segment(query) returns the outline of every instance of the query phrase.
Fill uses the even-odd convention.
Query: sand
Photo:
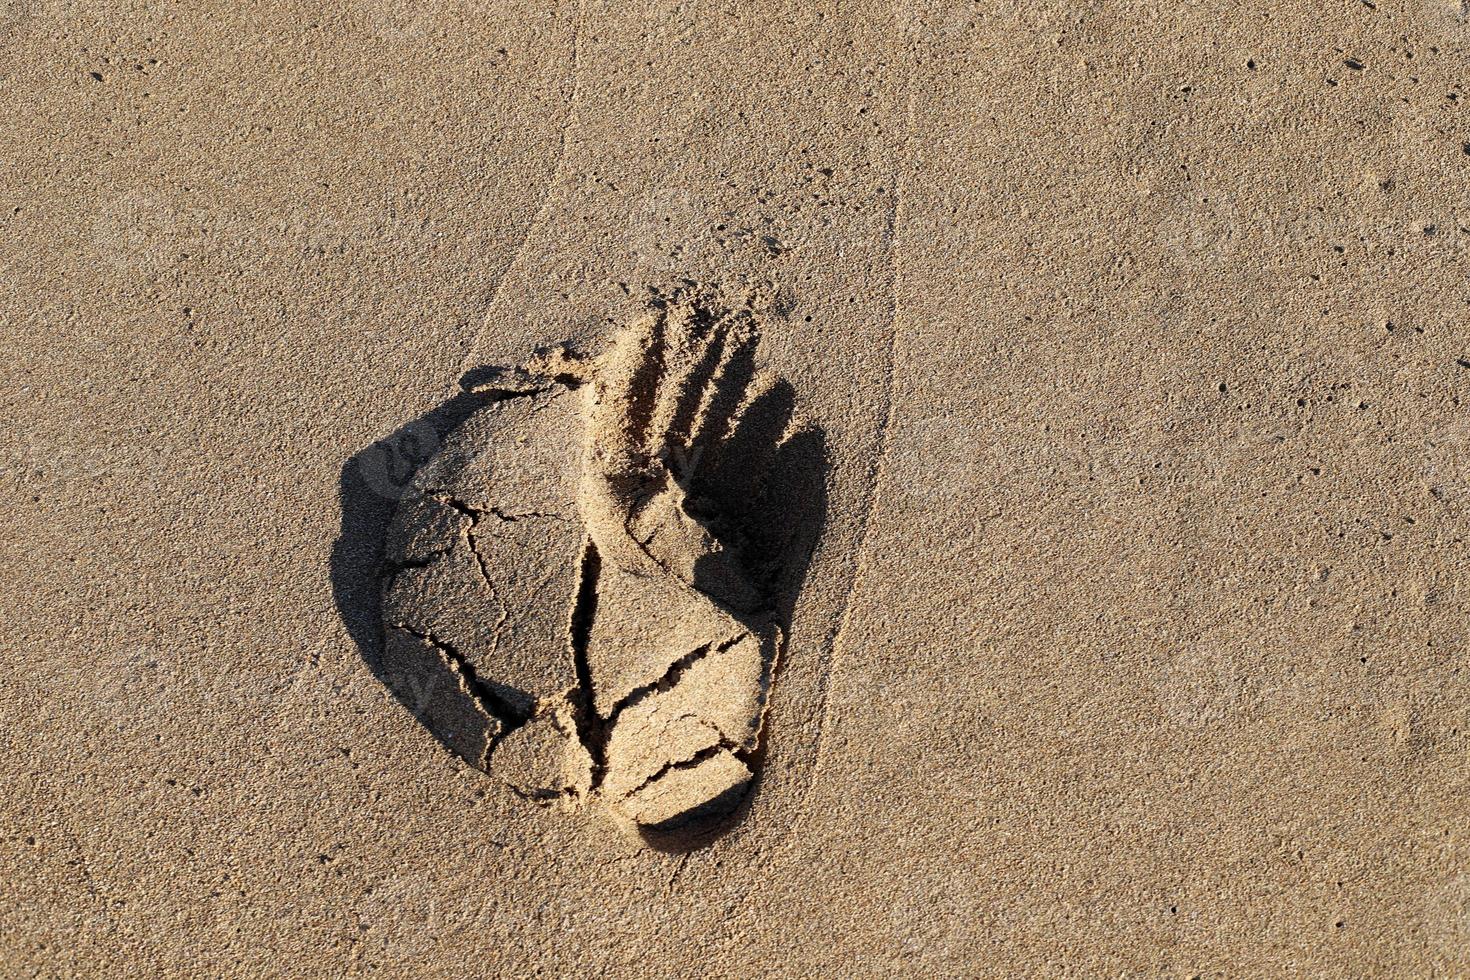
[[[13,976],[1457,976],[1470,973],[1470,844],[1465,539],[1470,502],[1466,256],[1470,20],[1458,0],[1202,3],[507,3],[193,4],[16,0],[0,5],[0,305],[4,390],[3,808],[0,830],[0,975]],[[748,793],[718,833],[686,847],[651,841],[603,799],[536,800],[467,761],[410,712],[372,665],[376,550],[414,466],[443,446],[440,429],[548,344],[594,356],[680,286],[759,306],[759,370],[784,381],[822,446],[821,522],[785,624]],[[564,558],[505,565],[549,577]],[[553,757],[529,740],[516,771]],[[697,714],[738,696],[700,694]],[[582,448],[589,413],[566,423]]]

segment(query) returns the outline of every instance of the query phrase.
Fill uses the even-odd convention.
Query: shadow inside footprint
[[[336,609],[364,661],[376,677],[447,748],[460,753],[472,737],[476,721],[455,711],[443,696],[458,683],[438,657],[398,657],[394,663],[385,658],[382,582],[386,536],[401,499],[409,492],[416,475],[449,436],[475,412],[493,400],[494,395],[466,390],[350,457],[341,468],[339,490],[341,513],[340,532],[329,555],[330,579]]]
[[[765,494],[747,502],[743,523],[748,531],[739,537],[746,564],[762,584],[762,605],[760,611],[782,630],[781,654],[769,682],[774,688],[791,653],[790,625],[827,513],[827,475],[829,466],[824,434],[816,427],[808,427],[788,438],[770,458]],[[749,784],[734,787],[664,825],[639,827],[640,838],[651,848],[668,853],[680,853],[703,847],[737,825],[748,811],[759,785],[770,740],[763,738],[743,758],[754,776]],[[711,569],[704,561],[695,563],[695,586],[715,596],[728,578],[728,569],[721,564]],[[768,430],[779,434],[791,416],[788,408],[780,426]],[[801,638],[797,638],[795,656],[802,656]]]

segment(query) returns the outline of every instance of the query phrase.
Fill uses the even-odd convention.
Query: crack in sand
[[[390,628],[399,630],[428,644],[438,651],[446,664],[464,683],[465,690],[469,693],[486,717],[500,723],[502,728],[496,736],[488,739],[484,753],[487,758],[495,743],[526,722],[528,717],[495,692],[489,682],[480,679],[474,665],[459,651],[455,645],[430,631],[420,629],[395,621],[385,624]]]
[[[577,682],[573,717],[577,736],[591,760],[591,787],[595,790],[600,784],[606,769],[606,740],[602,731],[603,725],[595,710],[594,689],[587,652],[587,646],[597,602],[597,581],[600,568],[600,559],[592,542],[586,539],[579,565],[578,586],[570,616],[568,635]]]
[[[653,785],[672,772],[696,768],[703,763],[724,752],[728,752],[738,758],[742,758],[743,752],[733,744],[722,741],[701,749],[684,758],[665,763],[653,774],[627,792],[625,796],[632,797]]]
[[[489,653],[493,656],[498,650],[503,628],[509,620],[510,612],[500,593],[495,586],[480,548],[476,531],[483,512],[451,496],[433,497],[470,520],[470,524],[462,531],[462,539],[468,547],[477,567],[481,581],[495,603],[499,613],[497,620],[490,628],[491,640]]]
[[[574,518],[560,514],[548,512],[536,512],[508,513],[497,507],[491,506],[487,513],[506,523],[514,523],[523,520],[545,519],[569,523],[574,522]]]
[[[447,557],[453,550],[456,545],[452,544],[444,548],[437,550],[421,558],[404,560],[386,565],[381,577],[381,588],[385,591],[391,590],[400,574],[405,572],[430,568],[443,558]]]
[[[636,706],[650,696],[670,690],[687,671],[697,663],[714,654],[726,652],[744,637],[743,633],[716,645],[704,644],[673,661],[662,676],[631,691],[615,704],[606,717],[605,724],[611,728],[625,710]]]

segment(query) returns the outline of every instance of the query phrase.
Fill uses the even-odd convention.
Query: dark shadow
[[[771,685],[778,683],[781,666],[788,660],[790,639],[789,629],[797,599],[805,582],[820,533],[828,514],[827,476],[829,468],[824,432],[809,426],[789,438],[774,455],[763,492],[753,506],[751,526],[776,532],[765,536],[753,536],[750,542],[757,561],[777,560],[767,607],[769,619],[777,623],[786,637]],[[707,845],[739,825],[758,793],[769,741],[763,737],[755,751],[741,756],[755,775],[749,784],[734,792],[707,802],[695,812],[681,817],[677,825],[664,828],[640,828],[640,836],[649,847],[665,853],[684,853]]]
[[[339,490],[342,523],[330,557],[330,579],[336,608],[365,663],[394,696],[448,749],[468,758],[477,736],[471,729],[482,721],[457,698],[457,682],[446,671],[439,655],[411,644],[395,643],[391,652],[385,646],[381,593],[385,539],[396,509],[420,468],[432,457],[444,440],[476,410],[496,399],[497,394],[465,391],[347,459],[341,470]],[[476,372],[463,380],[466,388],[484,372]]]

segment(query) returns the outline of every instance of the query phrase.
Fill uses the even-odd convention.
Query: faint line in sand
[[[818,702],[821,706],[821,719],[815,734],[814,761],[802,795],[802,805],[778,849],[786,850],[806,816],[805,802],[816,785],[824,764],[825,736],[832,714],[831,683],[842,661],[843,643],[856,596],[863,588],[869,564],[865,557],[871,534],[880,491],[884,483],[894,409],[894,391],[899,355],[898,301],[900,270],[898,250],[898,232],[901,220],[903,173],[901,160],[892,167],[891,196],[885,230],[891,275],[887,361],[883,389],[883,407],[876,436],[875,456],[866,473],[868,488],[855,552],[857,560],[836,626],[826,641],[832,652],[828,669],[819,682]],[[906,147],[913,129],[914,103],[912,65],[906,84],[905,129],[900,146]],[[900,157],[907,156],[901,149]]]
[[[582,0],[578,0],[571,29],[571,53],[569,73],[570,89],[566,101],[566,117],[560,129],[558,150],[553,167],[543,187],[536,209],[524,235],[506,265],[493,290],[480,325],[462,359],[456,377],[456,382],[468,371],[490,323],[490,316],[501,294],[504,285],[528,245],[544,221],[552,190],[561,175],[566,162],[569,131],[577,123],[577,107],[580,88],[580,39],[584,9]]]
[[[889,210],[886,233],[888,239],[892,282],[889,309],[890,324],[883,391],[883,407],[875,440],[875,456],[866,473],[867,492],[855,555],[857,560],[838,623],[829,640],[833,653],[827,675],[822,681],[820,701],[824,717],[817,733],[817,756],[813,769],[812,784],[820,771],[824,741],[823,736],[832,711],[829,691],[831,678],[840,664],[843,640],[851,617],[854,597],[862,590],[868,569],[866,554],[885,471],[885,462],[889,451],[899,334],[897,324],[898,302],[898,262],[896,236],[902,177],[895,168],[893,194]]]

